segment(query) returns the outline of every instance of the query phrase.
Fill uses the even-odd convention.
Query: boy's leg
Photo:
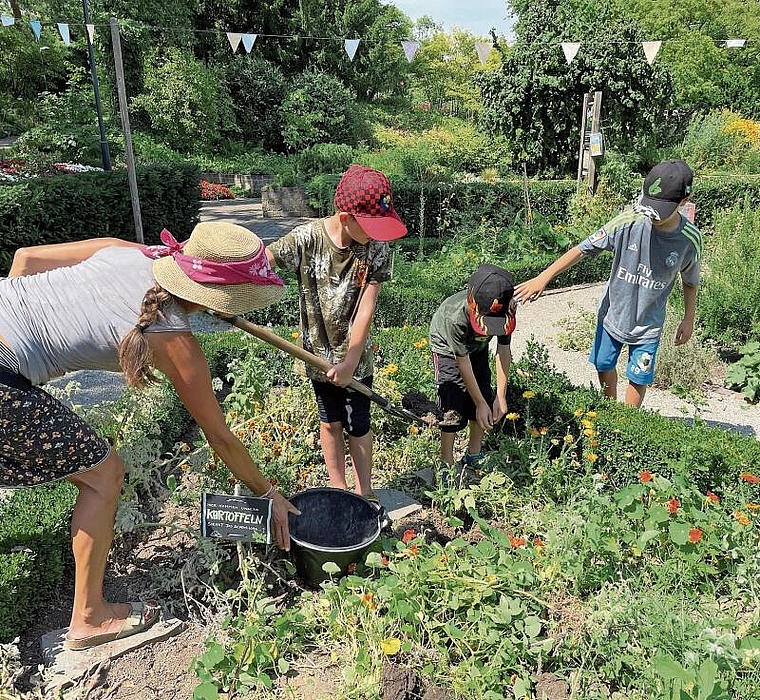
[[[454,461],[453,451],[456,433],[442,430],[441,435],[440,458],[443,463],[453,466],[455,459]]]
[[[454,412],[459,416],[459,422],[441,426],[441,439],[440,454],[441,462],[453,466],[455,462],[453,452],[456,434],[465,428],[468,420],[465,416],[467,409],[466,403],[469,398],[454,357],[433,353],[438,407],[441,413]]]
[[[626,404],[635,407],[640,407],[643,402],[646,393],[647,387],[653,383],[656,357],[660,339],[648,342],[629,346],[629,360],[626,372],[629,383],[626,392]]]
[[[469,438],[467,452],[468,455],[473,456],[481,454],[483,441],[484,431],[480,426],[477,421],[469,420]]]
[[[347,489],[346,479],[345,444],[343,436],[343,414],[344,390],[326,382],[312,380],[315,393],[320,421],[320,439],[322,451],[328,474],[330,487]]]
[[[489,361],[489,352],[487,347],[470,355],[471,366],[480,391],[489,406],[494,404],[494,395],[491,383],[492,378]],[[464,464],[472,464],[478,460],[482,452],[483,439],[485,432],[472,415],[468,415],[469,423],[469,438],[467,451],[463,459]],[[473,461],[467,461],[468,456],[478,458]],[[475,406],[470,399],[474,411]]]
[[[359,392],[345,391],[345,416],[344,423],[348,436],[349,450],[353,466],[356,492],[365,496],[373,494],[371,482],[373,441],[370,418],[370,399]],[[371,388],[373,379],[372,376],[361,379],[362,383]]]
[[[594,342],[588,360],[596,367],[600,383],[604,390],[606,396],[613,399],[617,399],[617,373],[616,366],[623,344],[608,334],[600,322],[598,322]]]

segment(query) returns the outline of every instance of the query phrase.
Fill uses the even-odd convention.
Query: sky
[[[434,21],[443,25],[445,30],[449,30],[454,26],[467,29],[478,35],[488,36],[491,27],[495,27],[499,35],[511,36],[511,25],[514,20],[506,19],[508,11],[506,0],[390,0],[389,4],[394,4],[407,14],[413,21],[424,15],[430,16]]]

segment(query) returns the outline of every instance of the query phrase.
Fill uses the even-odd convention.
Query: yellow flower
[[[380,646],[383,653],[390,656],[396,654],[400,651],[401,647],[401,642],[398,638],[392,637],[383,639],[380,643]]]
[[[585,428],[593,428],[593,422],[587,419],[582,419],[581,421],[581,425]]]
[[[589,442],[589,446],[593,448],[597,448],[599,445],[600,444],[598,440],[592,440]]]
[[[531,427],[530,431],[531,435],[533,438],[537,438],[540,434],[538,430],[534,427]]]
[[[579,408],[574,411],[574,416],[579,417],[584,414],[584,410],[580,408]]]
[[[541,435],[546,435],[548,432],[548,428],[546,427],[541,427],[539,432],[540,432]]]
[[[595,432],[594,430],[590,428],[586,428],[583,432],[585,436],[590,438],[594,437],[596,433]]]
[[[506,420],[514,421],[518,419],[519,418],[519,414],[514,412],[510,412],[505,415]]]
[[[751,520],[747,514],[742,511],[735,511],[734,516],[739,523],[744,526],[748,526],[751,524]]]
[[[408,430],[410,435],[418,435],[419,433],[419,428],[415,425],[411,425]]]
[[[593,463],[597,461],[598,457],[598,455],[594,453],[585,453],[584,456],[589,462]]]
[[[427,344],[427,339],[423,337],[418,341],[413,344],[415,348],[420,349],[424,348]]]
[[[572,435],[568,434],[564,437],[564,442],[568,444],[573,443],[574,441],[574,439]]]
[[[522,395],[524,399],[530,399],[534,397],[535,397],[535,392],[528,390],[522,393]]]
[[[597,412],[595,411],[588,411],[586,414],[587,417],[592,419],[597,417]]]
[[[551,444],[556,446],[560,444],[560,441],[557,439],[551,439]]]
[[[394,363],[390,363],[392,364],[387,365],[384,370],[385,374],[389,374],[388,375],[396,373],[398,370],[398,366]]]
[[[298,339],[300,336],[300,332],[296,331],[294,331],[291,333],[291,337],[294,339]]]

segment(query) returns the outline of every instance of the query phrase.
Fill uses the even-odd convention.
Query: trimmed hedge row
[[[117,170],[112,172],[94,172],[55,175],[11,184],[0,185],[0,269],[7,270],[16,249],[26,246],[74,241],[94,237],[113,236],[135,241],[130,194],[126,170]],[[179,239],[186,238],[199,218],[200,178],[198,169],[194,164],[146,165],[136,169],[144,234],[147,243],[155,243],[165,226]]]
[[[21,633],[33,618],[39,607],[57,587],[72,563],[69,523],[77,492],[76,488],[66,481],[54,485],[15,490],[8,500],[0,504],[0,643],[9,642]],[[189,426],[191,419],[172,387],[161,384],[159,399],[146,403],[151,408],[135,415],[145,435],[160,436],[164,446],[169,450]],[[225,376],[230,359],[246,353],[248,349],[237,333],[218,333],[200,336],[199,340],[207,355],[213,376]],[[118,401],[114,406],[114,413],[120,410]]]
[[[720,210],[729,209],[737,204],[741,204],[746,201],[753,207],[760,207],[760,176],[746,175],[742,176],[699,176],[695,178],[693,200],[696,205],[696,222],[699,227],[705,229],[712,229],[715,213]]]
[[[482,182],[464,183],[416,183],[395,178],[392,182],[395,208],[406,224],[411,235],[439,236],[451,231],[457,231],[466,224],[480,223],[483,219],[490,227],[507,227],[513,224],[520,211],[526,208],[522,181],[511,181],[492,184]],[[564,180],[560,181],[529,181],[529,195],[532,209],[537,211],[551,223],[565,222],[568,217],[568,200],[576,190],[576,181]],[[315,177],[306,186],[309,203],[323,215],[332,214],[334,190],[341,176],[329,174]]]

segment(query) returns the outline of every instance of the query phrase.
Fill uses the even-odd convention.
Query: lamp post
[[[95,63],[94,48],[90,39],[89,31],[86,32],[89,62],[94,91],[100,138],[101,156],[104,171],[112,171],[108,142],[106,138],[97,72]],[[88,0],[82,0],[85,25],[90,24],[91,22],[88,4]]]

